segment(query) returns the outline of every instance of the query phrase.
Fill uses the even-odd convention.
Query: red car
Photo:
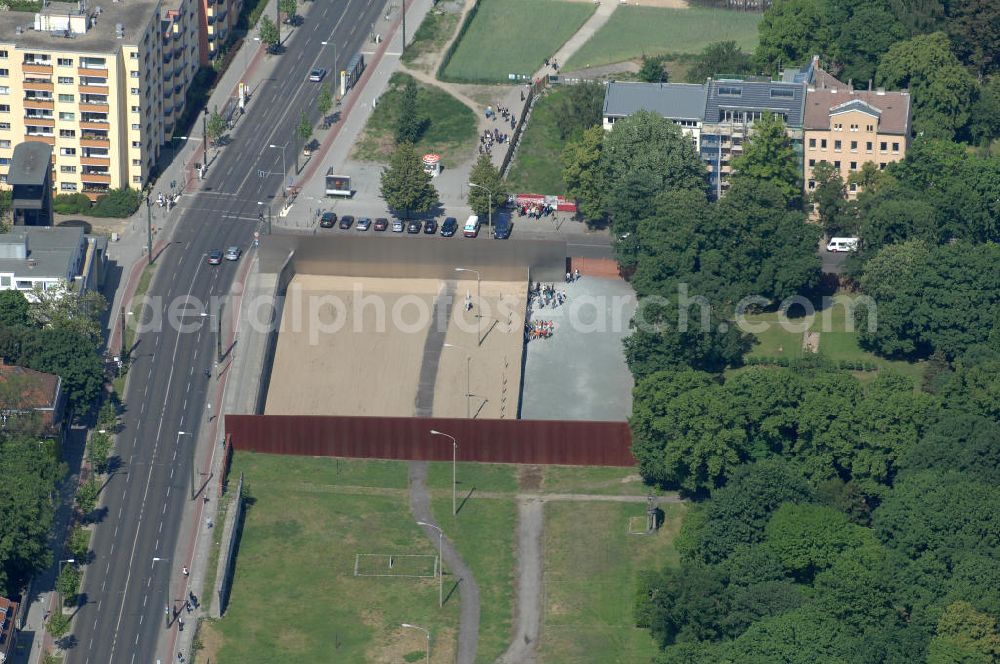
[[[388,222],[387,218],[376,218],[374,222],[373,227],[375,231],[383,231],[387,230],[388,226]]]

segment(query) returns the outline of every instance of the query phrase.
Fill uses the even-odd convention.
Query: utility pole
[[[277,41],[275,45],[276,49],[280,48],[281,41],[280,34],[280,30],[281,20],[280,16],[281,12],[280,7],[280,2],[275,2],[276,10],[276,19],[275,23],[276,27]]]
[[[126,322],[125,307],[121,305],[120,312],[121,328],[120,359],[123,364],[125,362],[126,346],[126,341],[125,337],[126,329]]]
[[[405,53],[406,43],[406,0],[402,0],[402,42],[401,53]]]
[[[222,309],[221,305],[216,315],[216,329],[217,351],[217,359],[218,363],[221,363],[223,359],[222,340],[222,332],[221,315]]]
[[[208,110],[206,106],[203,116],[203,158],[204,156],[203,170],[207,172],[208,160],[208,147],[207,128]]]

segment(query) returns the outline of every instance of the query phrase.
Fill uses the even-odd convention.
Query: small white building
[[[54,288],[65,287],[80,293],[99,286],[105,272],[106,238],[85,235],[81,227],[17,227],[12,233],[0,235],[0,290],[31,291],[37,287],[44,291]]]
[[[707,88],[702,84],[616,82],[610,82],[606,89],[603,111],[603,129],[610,131],[616,120],[627,117],[641,110],[652,112],[672,121],[681,128],[684,134],[692,137],[696,151],[700,151],[700,138],[705,116]]]

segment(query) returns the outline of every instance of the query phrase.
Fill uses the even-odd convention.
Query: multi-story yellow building
[[[169,0],[166,8],[157,0],[103,0],[99,3],[72,3],[48,2],[39,13],[0,11],[0,185],[5,184],[13,148],[22,141],[41,141],[53,146],[55,193],[83,192],[93,199],[111,188],[143,188],[149,180],[164,142],[169,139],[175,122],[184,109],[186,92],[200,64],[198,33],[201,0]]]
[[[879,90],[857,91],[824,73],[807,89],[803,127],[804,141],[804,169],[806,193],[811,193],[816,185],[813,176],[814,167],[823,160],[832,163],[846,183],[852,173],[860,170],[867,161],[882,169],[889,163],[902,160],[909,146],[911,106],[909,93]],[[852,198],[857,195],[858,185],[851,183],[848,187],[848,195]]]

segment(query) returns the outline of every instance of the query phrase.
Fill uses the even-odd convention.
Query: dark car
[[[419,220],[410,220],[407,224],[406,229],[407,233],[413,234],[417,234],[421,232],[422,222]]]
[[[337,221],[337,215],[331,211],[327,211],[322,213],[319,225],[323,228],[333,228]]]
[[[424,233],[432,235],[436,233],[438,228],[437,220],[431,219],[426,222],[424,229]]]
[[[385,218],[376,218],[373,227],[375,231],[385,231],[388,227],[388,220]]]
[[[366,217],[358,218],[356,229],[359,231],[366,231],[370,228],[372,223],[371,219]]]
[[[501,212],[496,216],[494,227],[494,239],[509,239],[513,227],[513,223],[509,213]]]
[[[350,229],[355,221],[354,217],[351,215],[345,215],[340,218],[339,225],[340,229]]]
[[[208,252],[207,255],[207,260],[208,264],[213,265],[221,265],[223,258],[223,251],[216,249]]]
[[[453,217],[447,217],[442,224],[441,229],[441,235],[444,237],[451,237],[456,233],[458,225],[457,219]]]

